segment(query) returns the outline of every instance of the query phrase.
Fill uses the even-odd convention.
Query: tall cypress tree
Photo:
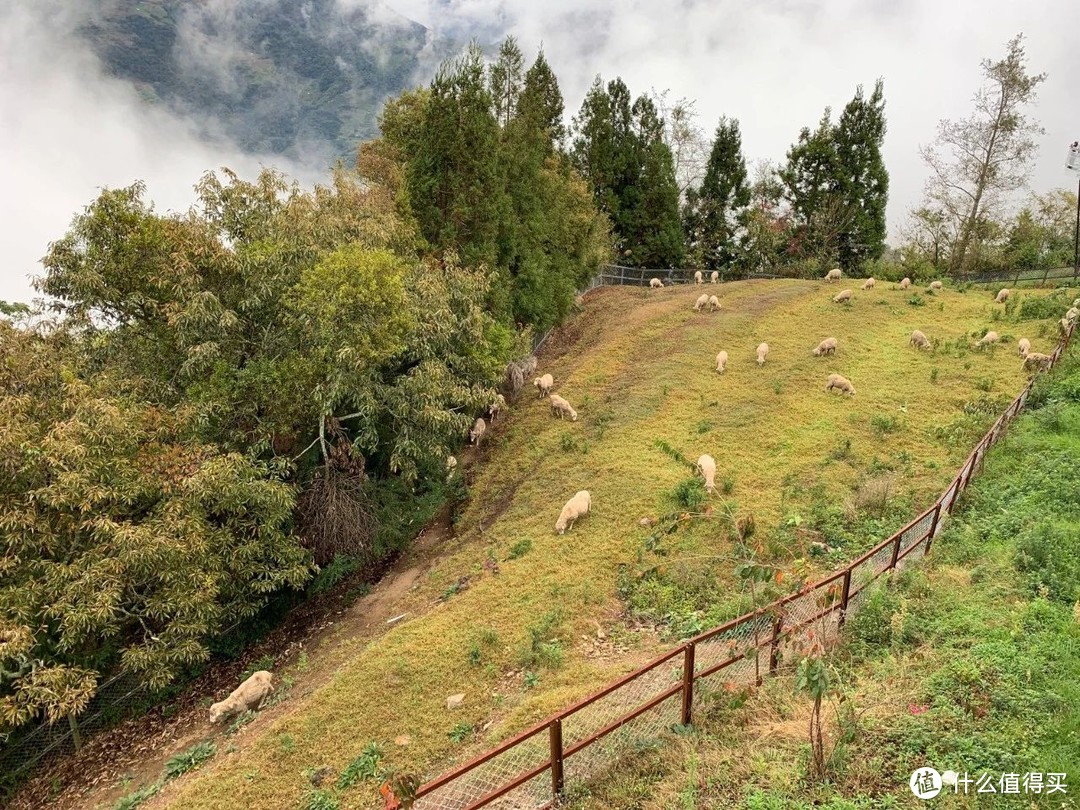
[[[444,65],[434,79],[413,149],[408,156],[407,176],[412,208],[425,240],[439,248],[457,248],[465,264],[494,266],[497,257],[496,241],[503,204],[498,158],[499,130],[493,111],[493,101],[485,81],[483,59],[480,48],[474,43],[463,56],[450,65]]]
[[[784,187],[784,196],[791,208],[794,230],[790,253],[832,264],[838,256],[839,235],[846,227],[847,207],[841,193],[840,170],[834,135],[835,128],[831,121],[831,110],[827,108],[816,129],[803,128],[797,141],[788,151],[786,165],[781,168],[778,175]]]
[[[707,269],[719,269],[733,263],[741,257],[741,231],[745,228],[747,207],[750,203],[751,196],[745,160],[741,151],[741,135],[738,120],[721,118],[717,127],[701,188],[688,202],[693,203],[697,212],[692,221],[695,230],[692,237],[701,260]]]
[[[500,47],[498,60],[489,69],[490,91],[493,99],[495,116],[499,125],[505,128],[516,113],[523,82],[524,57],[514,37],[508,36]]]
[[[564,109],[564,101],[556,78],[541,50],[533,64],[525,74],[524,85],[519,98],[517,111],[520,118],[546,134],[549,152],[561,149],[566,137],[566,129],[563,123]]]
[[[878,79],[870,98],[864,98],[862,85],[858,87],[854,97],[845,108],[839,120],[834,136],[839,174],[839,187],[847,208],[847,227],[840,233],[838,242],[839,264],[845,270],[854,270],[866,261],[880,257],[884,251],[886,232],[886,210],[889,180],[881,152],[886,126],[884,111],[883,81]]]

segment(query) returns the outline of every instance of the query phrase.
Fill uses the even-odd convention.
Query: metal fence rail
[[[419,787],[414,810],[475,810],[482,807],[540,810],[549,807],[563,794],[568,783],[581,783],[615,766],[641,744],[662,739],[675,725],[691,725],[695,710],[705,704],[712,693],[758,683],[764,674],[776,672],[787,655],[814,635],[822,641],[837,635],[848,617],[858,610],[872,582],[909,564],[920,550],[924,557],[988,452],[1023,408],[1034,383],[1034,376],[976,445],[952,481],[933,504],[904,527],[832,575],[768,605],[698,635],[581,701]],[[1051,357],[1051,369],[1057,363],[1076,329],[1074,324],[1061,338]],[[640,277],[620,283],[640,283]]]

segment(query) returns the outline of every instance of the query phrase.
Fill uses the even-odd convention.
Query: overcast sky
[[[1004,55],[1006,41],[1020,30],[1026,35],[1030,69],[1049,72],[1036,113],[1046,130],[1031,186],[1039,190],[1076,183],[1063,169],[1066,145],[1080,136],[1080,4],[1074,0],[947,2],[943,0],[627,0],[619,3],[571,0],[389,0],[390,7],[430,27],[459,31],[471,25],[509,29],[530,56],[541,43],[560,80],[570,117],[576,111],[593,76],[622,76],[634,94],[669,88],[673,96],[695,98],[703,127],[711,131],[721,114],[740,119],[746,158],[780,161],[802,126],[815,124],[827,105],[838,113],[860,82],[869,89],[879,75],[885,81],[888,127],[884,152],[891,179],[889,218],[892,234],[921,195],[926,172],[918,157],[918,144],[932,141],[939,118],[965,116],[980,78],[979,59]],[[187,208],[192,198],[191,187],[205,169],[227,165],[250,177],[262,162],[276,164],[310,182],[316,173],[271,159],[243,156],[226,144],[201,144],[186,123],[140,104],[131,88],[103,76],[87,51],[44,34],[28,15],[10,7],[0,14],[0,274],[0,299],[30,300],[28,276],[41,270],[37,260],[102,186],[116,187],[143,178],[160,210]]]

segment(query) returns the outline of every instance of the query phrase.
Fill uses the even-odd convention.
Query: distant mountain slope
[[[78,29],[112,75],[132,82],[150,103],[161,103],[197,122],[207,136],[225,135],[246,151],[284,155],[305,162],[329,162],[338,157],[351,158],[358,142],[377,135],[377,113],[384,99],[416,84],[426,83],[441,60],[455,51],[454,43],[374,2],[331,0],[93,0],[94,15]]]

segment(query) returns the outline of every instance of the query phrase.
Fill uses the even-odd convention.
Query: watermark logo
[[[942,790],[943,782],[941,774],[932,767],[923,767],[915,770],[910,776],[909,783],[910,789],[917,798],[926,800],[936,797]]]
[[[914,770],[909,779],[909,787],[916,797],[925,800],[935,798],[944,790],[954,793],[1027,794],[1067,794],[1067,773],[1035,772],[1025,774],[1013,773],[1003,773],[996,775],[987,771],[976,775],[948,770],[940,773],[932,767],[926,766]]]

